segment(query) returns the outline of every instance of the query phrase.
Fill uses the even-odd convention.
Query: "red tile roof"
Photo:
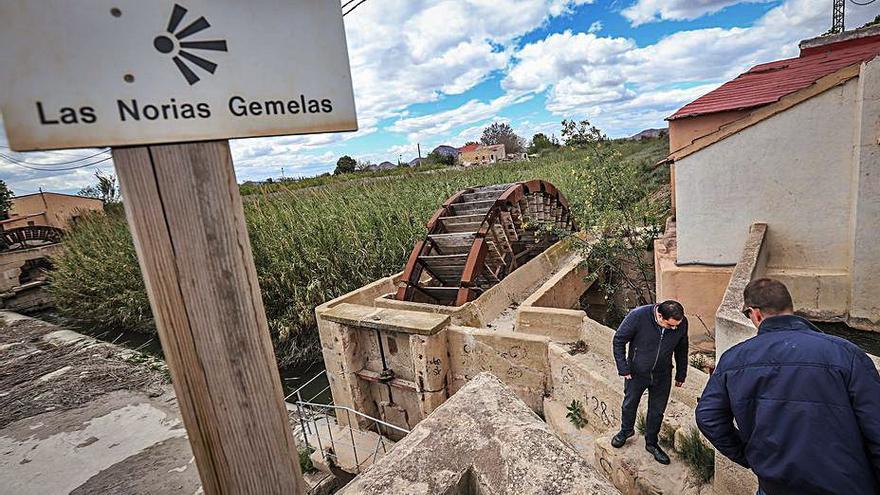
[[[458,151],[462,153],[467,152],[473,151],[477,150],[480,146],[479,144],[470,144],[464,146],[460,148],[458,148]]]
[[[809,86],[818,80],[843,68],[875,58],[880,52],[880,36],[872,36],[863,38],[835,43],[803,50],[799,57],[757,65],[738,77],[681,108],[666,120],[672,120],[719,112],[750,109],[775,102],[787,95],[796,92]]]

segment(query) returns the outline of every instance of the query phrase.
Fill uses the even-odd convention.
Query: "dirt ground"
[[[34,319],[20,319],[9,322],[0,320],[0,429],[14,421],[48,411],[62,411],[82,406],[100,395],[119,390],[141,391],[152,398],[160,395],[169,381],[160,364],[150,364],[151,357],[131,352],[120,354],[118,347],[107,344],[84,342],[70,345],[61,341],[43,339],[45,335],[59,329]]]

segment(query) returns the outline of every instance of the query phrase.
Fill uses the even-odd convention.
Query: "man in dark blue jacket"
[[[744,292],[744,313],[758,328],[758,335],[725,351],[699,400],[696,417],[699,428],[720,453],[756,473],[760,486],[759,494],[777,495],[844,494],[879,494],[880,488],[880,377],[873,363],[863,351],[849,341],[822,333],[806,320],[794,315],[791,295],[781,282],[769,279],[759,279],[749,283]]]
[[[666,301],[656,305],[645,305],[632,310],[617,329],[613,339],[613,351],[619,375],[625,377],[624,398],[622,406],[621,429],[610,441],[615,448],[621,448],[628,438],[634,435],[634,426],[641,395],[648,390],[648,405],[645,436],[646,448],[660,464],[670,464],[670,458],[658,445],[658,436],[671,389],[672,375],[672,356],[675,356],[676,386],[680,388],[686,379],[688,354],[688,326],[682,305],[675,301]],[[629,343],[629,353],[625,351]]]

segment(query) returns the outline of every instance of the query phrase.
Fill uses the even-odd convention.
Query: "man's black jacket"
[[[687,318],[683,319],[679,326],[674,330],[662,328],[657,322],[655,317],[656,305],[646,305],[634,309],[628,314],[615,333],[613,340],[613,350],[618,373],[622,376],[631,374],[645,376],[655,373],[668,373],[672,367],[672,356],[675,355],[675,381],[684,382],[687,374],[688,360],[688,325]],[[627,343],[629,344],[629,353],[625,352]]]

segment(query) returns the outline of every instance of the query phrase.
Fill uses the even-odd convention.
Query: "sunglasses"
[[[750,319],[751,314],[754,308],[752,307],[744,307],[741,311],[744,316],[748,319]]]

